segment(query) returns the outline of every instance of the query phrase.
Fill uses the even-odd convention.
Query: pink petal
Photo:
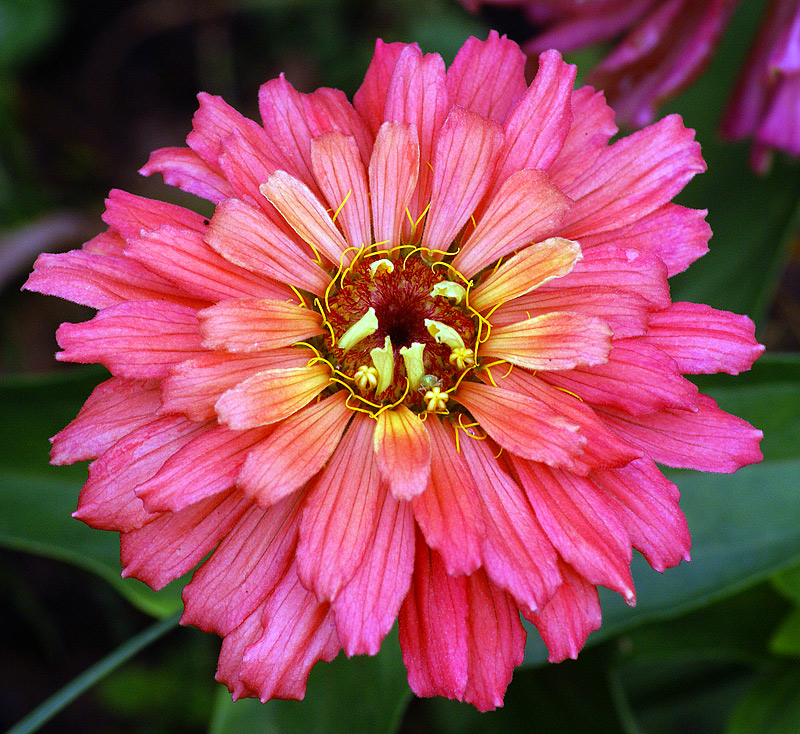
[[[408,44],[402,43],[384,43],[381,39],[377,39],[374,54],[361,86],[356,92],[353,98],[354,107],[367,123],[373,135],[376,135],[384,120],[384,110],[386,94],[398,58]],[[416,48],[416,44],[411,44]]]
[[[347,262],[353,257],[345,253],[349,246],[316,196],[304,183],[284,171],[279,170],[270,176],[266,183],[261,185],[260,190],[280,212],[289,224],[301,238],[332,263],[337,266],[343,261]]]
[[[261,635],[262,629],[261,620],[264,604],[253,611],[237,628],[226,635],[222,642],[215,679],[226,686],[232,694],[233,701],[248,697],[258,697],[257,693],[246,685],[240,678],[240,674],[243,656],[246,650]]]
[[[234,353],[264,351],[288,346],[323,333],[320,314],[307,308],[289,302],[264,299],[236,299],[219,303],[199,312],[200,330],[204,346],[209,349],[223,350]]]
[[[561,56],[556,50],[543,52],[539,57],[539,67],[535,78],[526,93],[515,105],[504,122],[505,143],[496,179],[498,184],[505,182],[513,173],[525,169],[547,169],[560,153],[572,123],[571,99],[576,72],[576,67],[562,61]]]
[[[670,115],[656,123],[616,142],[605,149],[591,168],[565,192],[575,202],[562,223],[561,236],[579,240],[586,236],[616,229],[636,221],[670,201],[694,175],[706,169],[699,146],[694,140],[694,132],[684,127],[679,116]]]
[[[412,126],[401,123],[387,122],[380,126],[369,165],[369,184],[375,242],[384,243],[390,248],[400,244],[400,234],[406,215],[406,209],[417,182],[420,167],[418,138]]]
[[[233,492],[215,495],[185,508],[179,512],[162,514],[141,527],[121,534],[120,543],[124,578],[133,577],[140,579],[153,588],[158,589],[192,569],[226,535],[249,505],[239,492]]]
[[[223,202],[217,207],[205,237],[205,242],[229,262],[278,282],[289,284],[322,296],[330,282],[330,277],[305,251],[303,246],[278,227],[260,211],[237,199],[231,199]]]
[[[400,53],[387,89],[383,114],[386,121],[410,123],[415,126],[419,141],[420,163],[417,187],[408,205],[411,220],[416,222],[430,201],[433,172],[427,164],[433,160],[434,141],[445,120],[450,107],[446,85],[445,65],[439,54],[427,54],[423,56],[415,46],[408,46]],[[404,222],[404,233],[407,238],[412,238],[411,221]]]
[[[636,602],[629,567],[632,555],[630,539],[615,507],[590,480],[571,473],[551,469],[543,464],[527,461],[511,455],[509,461],[522,485],[545,532],[562,557],[592,584],[601,584],[620,593],[631,606]]]
[[[306,407],[278,424],[269,437],[252,450],[245,461],[237,482],[246,495],[264,507],[270,506],[301,487],[323,468],[335,449],[352,415],[352,411],[346,406],[345,393],[341,391]]]
[[[175,365],[161,384],[163,413],[180,412],[196,422],[216,417],[214,405],[224,392],[260,372],[271,369],[298,368],[306,365],[309,359],[309,352],[303,349],[289,349],[271,350],[267,353],[250,355],[237,355],[222,353],[207,353],[198,358]]]
[[[764,347],[755,341],[755,324],[746,316],[718,310],[702,304],[678,302],[652,316],[646,337],[646,342],[654,345],[668,354],[676,361],[680,372],[689,374],[725,372],[735,375],[750,368],[755,360],[763,353]]]
[[[491,29],[486,42],[470,36],[459,50],[447,72],[447,88],[451,104],[470,110],[487,119],[503,122],[512,106],[525,94],[527,86],[524,74],[526,58],[517,44]],[[487,79],[493,80],[493,84],[486,84]]]
[[[418,416],[403,405],[394,409],[381,412],[377,419],[373,440],[376,459],[382,478],[386,481],[395,497],[400,500],[408,500],[424,491],[430,477],[431,441],[425,426]]]
[[[421,243],[422,247],[443,251],[447,250],[461,229],[484,196],[489,186],[503,138],[500,126],[462,108],[452,108],[437,137],[432,161],[433,173],[432,194]]]
[[[560,662],[568,658],[576,659],[590,633],[601,627],[601,610],[596,587],[590,583],[567,564],[562,562],[561,567],[564,581],[547,605],[538,613],[531,614],[523,612],[524,616],[537,627],[549,651],[549,661],[553,663]]]
[[[356,574],[341,590],[332,603],[338,636],[347,655],[377,654],[382,640],[392,627],[398,615],[401,604],[409,589],[414,563],[415,538],[413,514],[407,502],[398,502],[386,490],[378,519],[375,539]]]
[[[364,165],[368,164],[374,137],[368,126],[341,90],[329,88],[319,88],[310,94],[302,95],[302,101],[312,139],[320,138],[331,131],[353,138]],[[312,163],[313,161],[313,140],[312,141]]]
[[[686,519],[678,506],[678,490],[649,460],[641,459],[619,469],[597,470],[592,473],[592,478],[605,494],[613,499],[618,513],[630,536],[633,546],[641,551],[652,567],[659,572],[677,565],[683,560],[690,561],[689,552],[691,541]]]
[[[476,487],[466,463],[456,448],[454,433],[435,416],[429,416],[426,425],[431,441],[431,476],[426,490],[412,500],[414,515],[423,533],[427,545],[440,553],[448,574],[455,575],[470,573],[480,566],[480,550],[486,527]]]
[[[468,277],[473,275],[487,265],[527,244],[544,239],[551,235],[561,222],[570,204],[569,200],[552,184],[544,172],[536,170],[521,170],[508,177],[489,201],[477,223],[477,227],[463,244],[461,249],[452,262],[453,267]]]
[[[152,478],[136,486],[135,493],[143,502],[146,510],[151,512],[164,511],[178,512],[191,505],[232,488],[241,467],[250,449],[264,439],[270,429],[260,428],[242,432],[231,431],[223,426],[217,426],[196,437],[172,454]]]
[[[201,234],[193,231],[168,225],[164,225],[155,230],[144,232],[138,237],[129,241],[126,254],[180,287],[188,294],[198,298],[214,301],[230,298],[255,297],[285,300],[292,298],[292,292],[284,285],[252,273],[224,259],[204,242]]]
[[[141,264],[124,256],[96,254],[85,250],[75,250],[64,253],[39,255],[34,265],[34,270],[22,289],[56,296],[97,309],[101,309],[126,301],[162,300],[195,307],[202,307],[203,301],[190,298],[179,288],[148,270]]]
[[[464,381],[454,397],[465,406],[490,436],[504,448],[518,455],[555,466],[573,467],[574,457],[582,453],[587,440],[581,435],[578,425],[562,417],[544,403],[529,396],[506,389]]]
[[[134,488],[154,475],[170,456],[195,437],[209,429],[210,425],[193,423],[180,416],[152,419],[120,440],[89,467],[89,478],[81,491],[77,509],[73,516],[94,528],[127,531],[141,526],[155,516],[145,510],[142,501],[134,494]]]
[[[645,415],[669,408],[692,409],[696,403],[697,388],[682,377],[673,359],[641,339],[616,340],[607,363],[590,367],[579,367],[568,372],[554,372],[541,375],[542,379],[558,387],[571,391],[590,403],[618,407],[633,415]]]
[[[111,227],[118,231],[123,238],[128,239],[138,236],[142,229],[152,230],[166,224],[202,232],[204,228],[204,218],[195,212],[180,206],[135,195],[114,188],[106,200],[106,208],[102,219]]]
[[[355,139],[337,132],[329,132],[312,141],[311,150],[312,162],[315,178],[328,202],[350,245],[354,247],[360,247],[371,243],[372,239],[369,196],[366,170],[359,153]]]
[[[207,165],[195,152],[187,148],[171,148],[158,149],[151,154],[147,163],[138,172],[148,177],[154,173],[161,173],[165,183],[206,199],[216,204],[232,196],[233,192],[230,185],[226,179]]]
[[[56,360],[63,361],[104,364],[115,376],[137,379],[149,379],[165,377],[170,367],[176,363],[196,357],[204,351],[201,346],[196,314],[193,309],[164,301],[126,302],[102,310],[90,321],[77,324],[63,323],[57,331],[57,341],[64,351],[56,353]]]
[[[126,241],[114,229],[110,228],[87,241],[80,250],[93,255],[107,255],[124,256]]]
[[[214,405],[220,421],[236,431],[273,423],[288,417],[306,405],[328,386],[330,369],[322,363],[309,366],[292,368],[269,369],[254,375],[226,391]]]
[[[634,222],[618,229],[580,238],[582,247],[587,250],[599,244],[649,251],[656,255],[666,264],[669,277],[683,271],[692,263],[707,252],[711,230],[705,219],[707,211],[690,209],[671,203],[667,203]]]
[[[611,348],[612,331],[608,325],[600,319],[575,313],[552,312],[513,324],[492,328],[488,338],[479,348],[479,355],[492,355],[531,370],[568,370],[579,366],[600,365],[607,361]]]
[[[117,441],[153,420],[153,416],[160,405],[157,383],[111,378],[96,387],[83,406],[75,419],[52,438],[51,464],[63,465],[96,458],[109,449]]]
[[[219,166],[223,174],[230,184],[232,191],[232,196],[260,210],[280,227],[289,230],[272,204],[261,193],[258,187],[280,168],[272,158],[266,154],[263,148],[254,144],[252,140],[238,130],[234,131],[222,141]]]
[[[293,561],[301,504],[297,498],[288,498],[268,510],[252,507],[246,511],[212,554],[195,573],[183,592],[184,611],[181,624],[191,624],[209,632],[215,632],[223,636],[230,634],[259,606],[285,575]]]
[[[375,462],[372,441],[373,426],[371,418],[359,413],[353,416],[352,422],[327,465],[309,488],[301,523],[297,553],[299,573],[304,585],[315,593],[317,600],[333,600],[343,586],[354,577],[375,537],[378,514],[383,501],[378,470]]]
[[[240,676],[245,685],[256,692],[263,702],[273,698],[303,700],[307,678],[313,665],[320,660],[328,662],[334,658],[340,649],[329,604],[318,604],[312,593],[306,590],[298,579],[296,568],[292,566],[264,604],[261,619],[262,635],[248,646],[241,659]]]
[[[468,679],[463,700],[474,705],[481,712],[492,710],[503,705],[503,697],[512,677],[514,668],[523,662],[526,633],[520,621],[518,608],[507,594],[492,583],[483,571],[479,570],[467,578],[467,597],[468,617],[467,621]]]
[[[731,473],[746,465],[759,462],[764,458],[758,446],[763,434],[743,420],[720,410],[712,399],[700,393],[695,412],[671,410],[651,415],[634,417],[610,408],[603,411],[606,422],[632,444],[641,448],[653,460],[670,466],[725,473]]]
[[[399,637],[404,663],[407,669],[409,686],[418,697],[442,695],[462,701],[467,684],[469,660],[467,618],[468,613],[467,576],[454,577],[449,575],[440,556],[426,545],[420,533],[417,533],[414,573],[410,590],[402,604],[399,616]]]
[[[520,487],[500,465],[494,457],[496,449],[490,442],[463,437],[460,442],[462,453],[475,481],[486,519],[486,534],[482,543],[483,564],[492,582],[512,594],[518,604],[533,611],[542,607],[552,595],[561,582],[557,554],[541,528],[531,507]]]

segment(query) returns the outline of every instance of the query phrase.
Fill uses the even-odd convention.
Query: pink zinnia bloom
[[[764,173],[769,169],[773,149],[783,150],[795,156],[800,156],[800,0],[773,0],[760,29],[759,35],[744,68],[722,124],[722,134],[734,141],[752,137],[754,142],[751,157],[752,166],[757,172]]]
[[[224,636],[217,677],[238,696],[302,698],[311,666],[336,655],[375,654],[396,619],[410,686],[420,696],[440,695],[468,701],[483,711],[499,706],[526,641],[520,613],[539,629],[554,661],[575,656],[600,621],[597,584],[636,600],[628,563],[636,547],[658,572],[689,558],[689,535],[675,488],[653,463],[726,473],[760,459],[760,431],[721,410],[681,374],[746,371],[761,352],[750,319],[700,305],[671,302],[667,280],[705,252],[710,232],[701,212],[670,201],[705,166],[692,134],[676,115],[609,145],[617,127],[601,93],[573,88],[575,70],[554,51],[543,53],[532,85],[524,80],[520,47],[493,32],[486,41],[468,40],[448,70],[440,57],[403,43],[380,43],[352,106],[336,89],[300,95],[283,77],[267,82],[258,94],[263,125],[244,118],[218,98],[202,93],[187,147],[157,150],[143,169],[216,204],[211,220],[182,207],[113,191],[103,218],[110,227],[76,252],[41,256],[26,287],[101,309],[90,322],[60,326],[58,360],[104,364],[114,376],[96,389],[76,419],[53,439],[54,464],[93,459],[75,516],[94,527],[119,531],[124,572],[158,589],[204,560],[184,590],[184,622]]]
[[[588,76],[588,82],[604,90],[621,123],[634,129],[653,122],[659,105],[685,89],[707,67],[738,0],[461,0],[468,9],[475,10],[482,4],[522,8],[533,27],[542,30],[522,47],[533,57],[552,47],[567,52],[601,42],[613,41],[618,43]]]

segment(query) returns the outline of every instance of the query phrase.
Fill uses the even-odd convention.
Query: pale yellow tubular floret
[[[383,258],[369,264],[370,272],[370,277],[374,279],[376,276],[386,272],[390,273],[394,271],[394,264],[391,260]]]
[[[429,333],[433,336],[437,343],[444,343],[453,350],[466,347],[462,338],[455,329],[448,325],[438,321],[429,319],[424,319],[425,326]]]
[[[370,355],[374,366],[378,373],[378,381],[375,389],[377,394],[379,394],[388,388],[392,383],[394,374],[394,355],[390,337],[386,335],[384,348],[375,348],[370,351]]]
[[[416,389],[419,385],[425,373],[423,362],[423,356],[424,344],[414,341],[410,347],[403,347],[399,350],[404,362],[410,389]]]
[[[462,285],[453,281],[444,280],[435,284],[430,295],[434,297],[441,296],[450,299],[453,304],[458,305],[465,300],[467,291]]]
[[[339,338],[337,346],[345,352],[346,352],[365,338],[372,335],[378,328],[378,320],[376,316],[374,308],[370,307],[368,311]]]

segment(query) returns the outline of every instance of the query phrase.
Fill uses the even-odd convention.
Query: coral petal
[[[426,487],[430,474],[431,450],[431,441],[425,425],[418,416],[403,405],[394,409],[381,412],[377,419],[373,440],[377,463],[382,476],[397,499],[408,500],[420,494]]]

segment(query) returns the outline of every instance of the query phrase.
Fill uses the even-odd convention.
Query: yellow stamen
[[[380,394],[390,386],[392,382],[394,373],[394,351],[392,346],[390,337],[386,336],[383,348],[375,348],[370,351],[370,355],[375,368],[378,374],[378,379],[376,387],[376,394]]]
[[[425,393],[424,400],[426,403],[426,408],[428,412],[446,412],[446,405],[449,399],[449,396],[447,392],[443,392],[439,387],[434,387]]]
[[[366,365],[362,365],[358,369],[355,374],[353,379],[358,388],[363,392],[374,390],[378,383],[378,371],[375,367],[371,367]]]
[[[340,337],[338,346],[345,352],[367,337],[372,335],[378,328],[379,324],[373,307],[370,307],[368,311]]]
[[[461,285],[453,281],[444,280],[435,284],[430,294],[432,297],[441,296],[450,299],[453,303],[457,305],[463,302],[466,296],[466,289]]]
[[[414,341],[410,347],[401,347],[399,350],[404,362],[407,375],[411,389],[416,389],[420,384],[425,373],[423,361],[423,356],[424,344]]]
[[[424,324],[429,333],[433,336],[437,343],[444,343],[453,350],[465,347],[463,340],[456,330],[448,325],[438,321],[429,319],[425,319]]]

